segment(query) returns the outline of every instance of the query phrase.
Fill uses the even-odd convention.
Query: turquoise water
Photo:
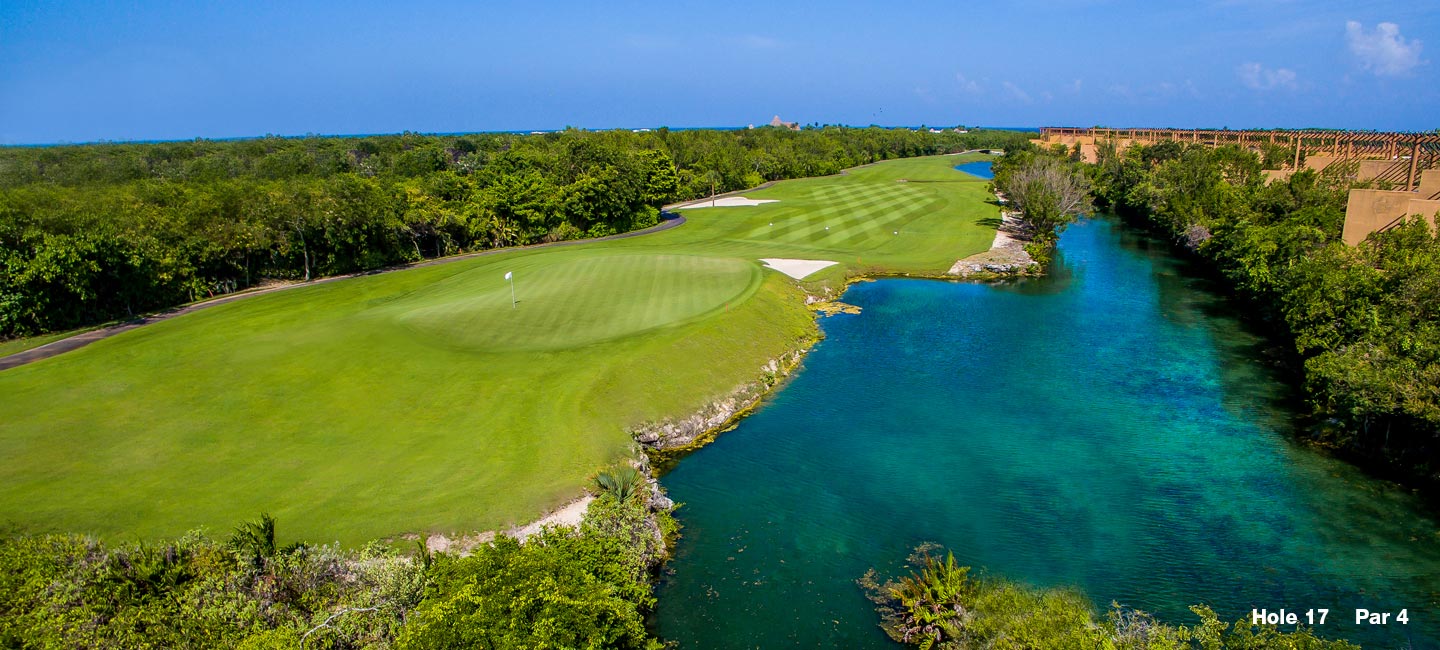
[[[656,631],[686,648],[801,647],[887,647],[874,613],[853,581],[873,566],[892,576],[913,547],[928,540],[944,544],[964,563],[1035,585],[1080,585],[1101,607],[1113,600],[1151,611],[1172,622],[1193,623],[1187,605],[1206,602],[1231,621],[1256,608],[1331,609],[1323,634],[1391,648],[1410,638],[1417,647],[1440,647],[1440,527],[1408,493],[1367,478],[1347,465],[1287,442],[1292,394],[1263,366],[1260,341],[1228,315],[1236,310],[1184,270],[1163,245],[1105,219],[1074,225],[1062,238],[1059,270],[1050,278],[1002,286],[895,279],[855,285],[843,298],[864,311],[822,320],[827,338],[808,355],[803,370],[772,402],[706,447],[680,461],[661,481],[679,503],[684,535],[659,591]],[[1364,630],[1353,624],[1353,607],[1410,611],[1410,625]]]
[[[976,161],[955,166],[955,169],[985,179],[993,179],[994,176],[991,170],[991,161]]]

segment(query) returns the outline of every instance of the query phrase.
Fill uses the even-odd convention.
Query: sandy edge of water
[[[425,537],[424,542],[426,549],[431,552],[452,552],[464,554],[479,545],[490,543],[502,532],[523,542],[531,536],[540,532],[547,527],[555,526],[578,527],[583,520],[586,510],[595,497],[587,493],[575,500],[546,514],[531,523],[501,531],[487,531],[452,537],[438,533],[431,534]],[[419,539],[419,535],[412,538]]]
[[[760,378],[743,383],[728,394],[705,405],[688,415],[639,425],[628,432],[649,459],[667,465],[704,446],[757,410],[767,396],[777,393],[796,373],[804,357],[824,335],[820,334],[762,365]],[[837,301],[853,284],[891,278],[930,279],[948,281],[991,281],[1018,274],[1037,275],[1043,273],[1023,249],[1024,240],[1006,233],[1007,225],[1016,233],[1022,225],[1017,213],[1002,210],[1002,226],[998,228],[991,249],[959,260],[950,270],[939,274],[867,273],[846,278],[844,285],[832,295],[818,296],[805,291],[805,305],[814,312],[814,319],[839,313],[859,313],[859,309]],[[426,548],[433,552],[466,552],[478,545],[491,543],[500,532],[523,540],[549,526],[579,526],[594,495],[586,494],[544,515],[532,522],[501,531],[487,531],[452,537],[437,532],[424,537]],[[962,263],[990,254],[1002,248],[1008,253],[1017,248],[1026,263],[1023,269],[1002,270],[984,269],[957,275],[956,270]],[[641,462],[642,470],[652,483],[657,480],[650,462]],[[755,188],[728,193],[732,196],[764,188],[775,183],[769,182]],[[1004,204],[1004,196],[996,191],[996,198]],[[691,203],[710,203],[714,197]],[[686,207],[685,203],[667,207],[667,209]],[[419,535],[408,535],[406,539],[420,539]]]
[[[1008,210],[1002,207],[1001,214],[1002,223],[997,230],[990,249],[956,261],[946,274],[961,277],[967,277],[978,274],[1031,274],[1044,271],[1037,269],[1038,265],[1024,246],[1031,240],[1026,232],[1027,226],[1019,212]],[[1007,203],[1004,194],[996,190],[994,195],[1003,207]]]

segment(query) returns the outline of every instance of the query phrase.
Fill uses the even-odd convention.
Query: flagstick
[[[512,309],[516,309],[516,302],[514,285],[513,278],[509,280],[512,291]]]

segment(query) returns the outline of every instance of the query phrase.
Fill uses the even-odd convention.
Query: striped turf
[[[597,468],[631,454],[627,426],[688,413],[754,379],[762,366],[817,332],[794,280],[759,265],[757,258],[806,258],[840,262],[799,282],[807,292],[839,287],[853,273],[941,273],[958,258],[989,248],[998,218],[983,182],[951,169],[963,158],[935,157],[885,162],[833,177],[787,181],[747,196],[779,201],[759,206],[687,210],[685,226],[637,238],[517,251],[261,295],[155,323],[50,359],[0,372],[0,527],[32,532],[69,531],[122,539],[170,537],[202,525],[221,533],[263,511],[278,516],[282,539],[352,544],[408,532],[485,530],[525,521],[574,497]],[[505,272],[513,272],[519,304],[512,310]]]

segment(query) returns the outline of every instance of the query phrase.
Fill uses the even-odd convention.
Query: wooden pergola
[[[1322,130],[1258,130],[1143,128],[1105,128],[1041,127],[1040,134],[1041,139],[1054,140],[1069,137],[1089,137],[1096,141],[1153,143],[1171,141],[1213,146],[1234,145],[1255,149],[1264,144],[1278,144],[1294,149],[1294,166],[1298,167],[1301,154],[1333,156],[1336,162],[1356,160],[1396,161],[1395,177],[1403,175],[1405,187],[1412,190],[1417,187],[1420,170],[1440,167],[1440,134],[1428,133]]]

